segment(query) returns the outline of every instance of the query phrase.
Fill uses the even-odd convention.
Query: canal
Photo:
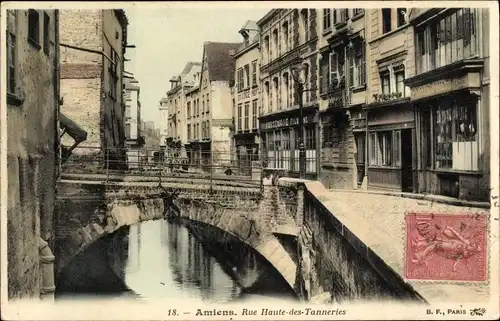
[[[296,300],[295,294],[276,270],[260,255],[228,234],[209,226],[177,221],[158,220],[145,222],[121,229],[98,240],[85,251],[74,258],[57,278],[56,300],[62,300],[106,298],[164,299],[169,298],[195,300],[213,303],[223,303],[255,298],[263,299]]]

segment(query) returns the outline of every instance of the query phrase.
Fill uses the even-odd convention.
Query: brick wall
[[[100,129],[100,92],[101,80],[98,78],[88,78],[86,79],[61,79],[61,95],[64,99],[64,103],[61,107],[61,112],[79,124],[83,129],[87,131],[87,140],[81,143],[78,147],[101,146]],[[62,140],[63,144],[69,146],[73,145],[73,140],[66,134]],[[79,154],[83,153],[87,150],[82,148],[77,148],[73,154]]]
[[[11,104],[10,100],[6,109],[7,145],[7,245],[8,298],[36,297],[40,294],[39,279],[39,257],[38,252],[40,236],[48,239],[50,245],[52,232],[51,219],[55,186],[55,149],[57,100],[54,91],[54,71],[58,63],[55,59],[55,13],[52,9],[45,11],[50,17],[48,54],[44,53],[42,39],[39,48],[26,41],[28,34],[28,17],[27,10],[17,10],[17,37],[25,41],[18,41],[16,59],[17,73],[15,94],[23,100],[18,104]],[[39,11],[41,29],[44,11]]]

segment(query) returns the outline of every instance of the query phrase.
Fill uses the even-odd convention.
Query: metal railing
[[[128,181],[136,180],[141,181],[155,180],[159,182],[166,181],[170,178],[180,178],[206,180],[212,186],[220,181],[233,181],[241,185],[262,185],[262,162],[257,155],[241,155],[235,152],[212,152],[200,150],[177,149],[163,150],[142,148],[138,149],[114,148],[107,149],[96,147],[78,147],[73,150],[72,154],[62,166],[62,175],[67,177],[73,174],[80,174],[90,178],[92,174],[99,176],[105,175],[106,181],[114,180],[121,181],[125,175]]]

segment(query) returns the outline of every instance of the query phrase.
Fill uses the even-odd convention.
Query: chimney
[[[234,56],[236,52],[235,51],[234,49],[230,49],[229,51],[229,55],[232,56]]]

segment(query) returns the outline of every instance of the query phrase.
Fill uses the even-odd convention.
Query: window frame
[[[382,8],[381,10],[381,14],[382,20],[381,18],[382,24],[382,34],[384,34],[388,33],[392,31],[392,8]]]
[[[241,103],[240,102],[237,106],[237,112],[238,110],[237,119],[237,130],[240,131],[242,130],[242,112],[243,104]]]
[[[28,34],[27,39],[30,44],[35,47],[35,49],[39,50],[41,49],[40,42],[40,15],[37,9],[28,9]],[[36,22],[35,20],[31,19],[36,19]]]
[[[252,61],[252,87],[256,87],[258,86],[257,73],[257,60],[253,60],[255,61]]]
[[[7,51],[6,55],[7,61],[6,68],[7,66],[7,76],[6,74],[7,86],[6,86],[8,96],[17,97],[18,93],[19,80],[18,77],[18,59],[17,55],[18,47],[18,39],[17,35],[18,29],[17,23],[18,25],[17,10],[6,10],[7,15],[6,42]],[[9,104],[16,103],[13,101],[9,102]]]
[[[332,9],[326,8],[324,8],[323,11],[323,32],[330,31],[332,28],[332,14],[331,16]]]
[[[250,104],[249,102],[245,102],[244,105],[244,125],[243,129],[245,130],[249,130],[249,114]]]
[[[43,51],[46,56],[50,56],[50,16],[44,10],[43,19]]]
[[[259,100],[255,99],[252,102],[252,129],[257,129],[258,127],[257,119],[258,101]]]

